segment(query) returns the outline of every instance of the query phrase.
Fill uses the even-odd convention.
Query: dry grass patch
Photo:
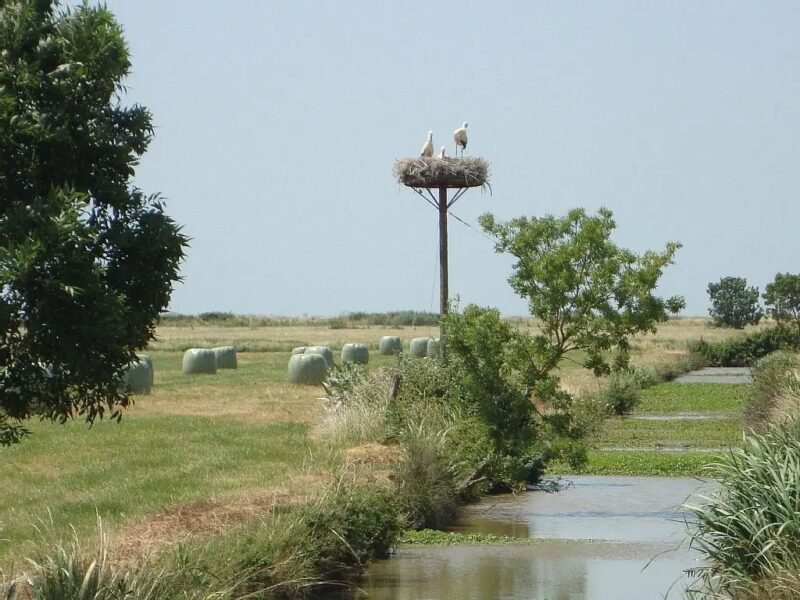
[[[399,464],[404,458],[402,450],[398,447],[385,445],[376,443],[366,443],[347,449],[343,452],[346,464],[351,465],[359,464],[368,465],[390,465]]]
[[[295,422],[316,422],[320,419],[322,412],[318,398],[322,392],[321,388],[283,384],[269,384],[260,389],[253,390],[246,387],[239,391],[225,386],[205,385],[183,390],[167,391],[155,391],[151,396],[138,398],[133,408],[128,411],[131,415],[139,414],[146,415],[193,416],[211,417],[223,419],[243,420],[252,423]]]
[[[284,509],[305,503],[329,482],[331,476],[320,473],[293,476],[290,486],[276,489],[251,491],[242,495],[204,499],[184,505],[170,507],[156,512],[137,522],[128,525],[114,537],[111,549],[111,557],[115,562],[123,563],[146,558],[197,535],[218,533],[231,526],[247,522],[271,513],[278,509]]]

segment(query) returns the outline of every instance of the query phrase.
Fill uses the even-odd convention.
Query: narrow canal
[[[391,559],[374,563],[353,598],[405,600],[431,598],[590,600],[642,600],[680,597],[686,581],[683,571],[697,565],[697,557],[688,546],[686,521],[691,517],[681,505],[711,491],[713,484],[686,478],[574,476],[567,479],[568,486],[557,494],[540,491],[490,497],[471,507],[454,529],[462,533],[480,532],[524,538],[531,542],[521,544],[402,548]]]

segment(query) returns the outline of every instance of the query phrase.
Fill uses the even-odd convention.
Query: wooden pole
[[[449,299],[448,266],[448,236],[447,229],[448,223],[447,219],[448,207],[447,188],[442,185],[439,189],[439,199],[438,203],[439,217],[439,240],[440,284],[440,349],[443,359],[445,356],[446,347],[445,338],[445,328],[444,319],[447,315]]]

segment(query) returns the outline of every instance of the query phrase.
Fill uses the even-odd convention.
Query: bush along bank
[[[732,449],[708,467],[708,475],[719,480],[721,486],[707,503],[691,507],[697,517],[691,545],[700,551],[709,566],[689,572],[698,578],[688,591],[691,598],[730,598],[752,600],[780,600],[800,597],[800,513],[797,509],[800,496],[800,358],[797,354],[778,352],[759,360],[754,367],[754,382],[745,413],[749,425],[759,430],[746,435],[741,448]]]
[[[759,359],[779,350],[800,350],[800,333],[793,329],[780,325],[751,333],[736,336],[719,342],[711,343],[702,341],[697,344],[696,351],[703,356],[707,366],[732,367],[752,366]]]
[[[385,486],[343,475],[315,499],[304,505],[284,508],[205,540],[189,540],[176,551],[166,551],[142,561],[122,563],[109,560],[108,538],[101,531],[101,543],[87,552],[76,539],[30,560],[30,567],[24,576],[0,590],[0,598],[7,600],[172,600],[179,598],[194,600],[235,600],[247,598],[279,599],[308,597],[361,573],[372,558],[385,558],[396,544],[405,525],[400,506]]]

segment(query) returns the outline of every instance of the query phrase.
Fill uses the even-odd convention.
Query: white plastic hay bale
[[[325,359],[329,370],[334,368],[334,356],[331,348],[327,346],[309,346],[305,348],[305,354],[318,354],[322,355]]]
[[[193,348],[185,351],[183,356],[182,371],[185,374],[214,374],[217,370],[216,355],[212,350],[208,349]]]
[[[124,383],[130,393],[141,395],[146,395],[150,394],[151,388],[151,370],[147,362],[143,360],[137,360],[130,363],[126,368],[124,374]]]
[[[349,343],[342,346],[341,359],[342,364],[350,363],[357,364],[368,364],[369,360],[369,350],[367,345],[356,343]]]
[[[154,366],[152,358],[148,355],[144,354],[137,354],[137,358],[141,361],[145,362],[148,366],[150,370],[150,386],[152,387],[154,383]]]
[[[306,346],[299,346],[301,347],[296,347],[292,349],[291,354],[294,355],[300,354],[304,354],[306,349]]]
[[[384,355],[392,355],[401,353],[403,349],[400,337],[396,336],[382,336],[379,342],[379,354]]]
[[[439,358],[441,350],[440,340],[432,338],[428,340],[427,345],[426,352],[428,357],[435,358]]]
[[[428,342],[430,338],[426,337],[421,337],[419,338],[413,338],[410,343],[410,352],[411,356],[419,358],[423,358],[427,356]]]
[[[237,369],[238,366],[236,350],[234,346],[213,347],[212,351],[215,355],[218,369]]]
[[[328,364],[323,354],[313,353],[308,354],[297,354],[291,356],[288,365],[288,378],[291,383],[318,385],[324,381],[328,373]]]

